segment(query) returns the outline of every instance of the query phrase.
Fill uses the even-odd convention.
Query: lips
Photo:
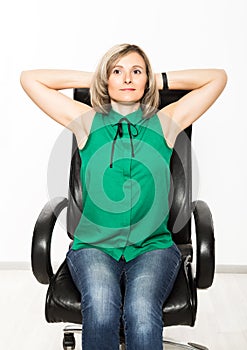
[[[123,91],[135,91],[135,89],[133,88],[126,88],[122,89],[119,90]]]

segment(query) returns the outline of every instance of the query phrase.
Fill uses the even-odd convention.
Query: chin
[[[138,100],[131,100],[125,99],[127,100],[118,99],[120,100],[114,99],[111,100],[114,101],[116,103],[118,103],[124,105],[131,105],[135,104],[140,103],[140,102],[139,98]]]

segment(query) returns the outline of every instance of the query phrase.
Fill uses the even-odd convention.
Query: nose
[[[125,83],[127,84],[131,83],[131,74],[128,72],[126,72],[125,77]]]

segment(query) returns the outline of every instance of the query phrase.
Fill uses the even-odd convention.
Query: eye
[[[140,69],[136,69],[132,72],[135,74],[141,74],[142,73]]]
[[[121,74],[121,73],[120,69],[116,68],[114,70],[113,68],[112,74],[117,74],[115,75]]]

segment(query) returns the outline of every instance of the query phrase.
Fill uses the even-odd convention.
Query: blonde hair
[[[148,58],[144,52],[140,47],[136,45],[126,44],[119,44],[121,45],[116,45],[106,52],[99,63],[94,75],[94,77],[90,89],[91,103],[93,108],[98,112],[105,114],[109,112],[111,106],[110,103],[110,99],[108,91],[108,80],[110,73],[111,69],[118,60],[124,56],[130,53],[135,52],[139,54],[144,60],[146,66],[147,82],[145,90],[143,95],[140,101],[143,112],[143,117],[148,117],[154,114],[157,110],[159,102],[159,94],[154,74],[152,70],[150,62]]]

